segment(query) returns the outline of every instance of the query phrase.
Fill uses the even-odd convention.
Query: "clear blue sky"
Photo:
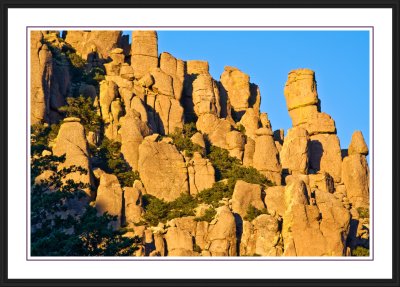
[[[205,60],[209,62],[211,75],[218,81],[225,66],[235,66],[250,76],[250,81],[258,85],[261,92],[261,112],[267,112],[274,130],[283,128],[286,135],[287,129],[291,127],[291,121],[287,110],[283,91],[289,70],[308,67],[316,72],[317,87],[322,111],[331,115],[335,121],[342,148],[347,148],[350,142],[352,133],[356,130],[361,130],[369,147],[369,32],[365,31],[158,31],[159,53],[166,51],[178,58],[184,60]]]

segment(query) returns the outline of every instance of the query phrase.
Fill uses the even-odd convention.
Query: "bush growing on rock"
[[[96,109],[93,105],[93,100],[89,97],[83,97],[82,95],[74,99],[73,97],[67,98],[68,105],[64,106],[59,109],[60,111],[65,113],[67,117],[76,117],[80,119],[82,124],[85,128],[86,132],[91,131],[96,132],[96,133],[100,131],[101,123],[101,118],[98,114]]]
[[[249,205],[246,216],[243,218],[248,221],[252,221],[257,217],[260,215],[265,214],[269,214],[266,208],[261,209],[258,209],[252,205]]]
[[[194,123],[186,123],[188,124],[184,124],[183,129],[176,128],[174,132],[175,133],[173,133],[169,135],[173,140],[173,142],[176,147],[179,151],[186,151],[188,156],[192,157],[194,152],[202,152],[202,148],[198,145],[193,143],[191,140],[191,138],[197,131],[196,127]]]
[[[357,246],[354,250],[353,249],[351,253],[352,255],[353,256],[369,256],[369,249],[366,248],[361,246]]]
[[[196,216],[195,221],[205,221],[209,223],[213,220],[216,214],[216,210],[212,207],[205,210],[205,214],[203,216],[197,217]]]
[[[99,148],[92,147],[93,156],[97,158],[94,162],[94,167],[100,168],[106,172],[116,175],[122,187],[128,186],[132,186],[135,180],[140,179],[139,173],[137,171],[133,171],[129,165],[125,160],[121,152],[121,143],[117,142],[104,138]]]
[[[64,161],[64,157],[46,156],[32,159],[31,208],[31,256],[129,256],[136,252],[139,241],[137,237],[130,238],[123,236],[123,231],[114,231],[110,226],[110,222],[117,219],[107,214],[97,217],[97,210],[87,204],[86,194],[81,190],[88,188],[87,184],[70,180],[64,181],[65,177],[72,172],[87,173],[87,170],[74,166],[58,170],[58,165]],[[47,170],[54,172],[49,178],[35,184],[35,177]],[[81,206],[78,210],[70,208],[72,206]]]
[[[365,218],[369,218],[369,209],[367,208],[359,207],[358,209],[357,207],[358,214],[359,212],[359,217],[363,219]]]
[[[215,208],[219,206],[220,206],[220,201],[224,198],[231,198],[233,193],[233,188],[230,187],[230,185],[224,182],[216,182],[211,188],[203,190],[196,195],[196,198],[201,202],[212,205]]]

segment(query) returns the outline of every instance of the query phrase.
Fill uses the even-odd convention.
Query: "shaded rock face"
[[[88,146],[85,134],[84,128],[77,118],[67,118],[61,126],[52,149],[54,156],[60,156],[65,155],[66,159],[59,167],[61,169],[65,167],[68,168],[72,166],[83,167],[88,172],[85,174],[80,174],[80,172],[69,173],[65,180],[72,179],[77,183],[81,182],[85,184],[92,184],[91,171]],[[83,189],[90,196],[90,189]]]
[[[163,199],[169,201],[176,199],[183,193],[188,194],[189,192],[189,185],[188,172],[183,157],[173,145],[162,142],[152,142],[149,140],[145,139],[139,147],[139,154],[138,169],[142,181],[147,193]]]

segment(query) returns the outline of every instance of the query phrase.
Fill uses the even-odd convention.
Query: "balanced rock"
[[[307,69],[297,69],[289,72],[288,79],[285,86],[284,90],[284,94],[286,101],[287,107],[289,111],[294,109],[311,105],[318,105],[318,97],[314,71]]]
[[[187,168],[183,157],[179,152],[174,145],[162,142],[155,142],[145,139],[139,147],[139,154],[138,169],[142,181],[147,193],[164,200],[171,201],[179,197],[182,193],[187,194],[189,193],[189,181]]]
[[[213,145],[223,148],[227,147],[226,141],[226,137],[227,133],[231,131],[232,127],[231,123],[227,120],[218,118],[215,114],[202,114],[198,119],[196,123],[197,130],[204,134],[208,136],[208,138]]]

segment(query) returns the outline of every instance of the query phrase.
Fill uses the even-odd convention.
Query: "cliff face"
[[[136,256],[347,256],[360,246],[368,248],[368,229],[369,219],[365,214],[369,206],[369,170],[366,158],[369,150],[360,131],[355,131],[346,155],[341,148],[334,121],[328,114],[321,112],[314,72],[307,69],[300,69],[289,72],[284,94],[293,126],[285,137],[282,130],[273,130],[267,114],[260,111],[261,96],[257,85],[250,82],[250,76],[234,67],[226,66],[220,80],[212,79],[207,61],[181,60],[166,52],[159,54],[157,33],[153,31],[133,31],[131,48],[120,31],[67,31],[62,39],[56,32],[36,31],[31,33],[31,124],[37,126],[55,125],[55,136],[36,158],[65,155],[65,161],[57,167],[80,166],[86,170],[87,174],[69,173],[66,178],[86,184],[85,192],[91,203],[84,203],[95,207],[99,215],[105,212],[118,218],[112,225],[113,230],[128,227],[127,237],[138,236]],[[45,170],[35,182],[48,178],[52,171]],[[73,101],[82,95],[80,105]]]

